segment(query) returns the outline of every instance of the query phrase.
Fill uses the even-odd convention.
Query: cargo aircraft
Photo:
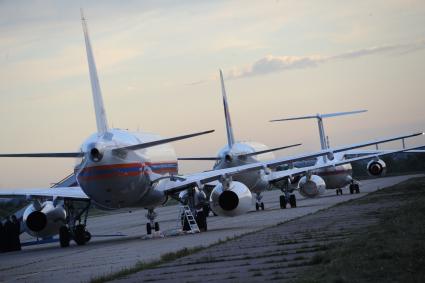
[[[60,246],[67,247],[72,239],[79,245],[83,245],[89,241],[91,236],[86,227],[88,211],[92,205],[105,209],[112,209],[128,207],[140,207],[148,210],[147,217],[149,221],[146,225],[147,233],[151,233],[152,229],[159,231],[159,224],[155,220],[156,214],[153,210],[166,202],[168,197],[177,197],[181,191],[189,190],[195,198],[201,193],[205,184],[217,181],[210,198],[210,205],[213,210],[227,211],[229,216],[237,216],[251,209],[252,203],[252,193],[246,185],[233,179],[234,176],[247,173],[268,175],[268,182],[277,181],[300,174],[307,174],[317,169],[336,166],[363,159],[376,159],[380,155],[391,154],[399,151],[368,155],[347,160],[329,162],[325,164],[287,170],[277,172],[272,170],[278,166],[325,155],[329,156],[348,150],[389,141],[418,136],[423,133],[414,133],[335,148],[330,148],[315,152],[232,167],[178,176],[178,167],[176,155],[169,143],[175,141],[193,137],[212,132],[208,131],[164,139],[157,135],[118,129],[112,129],[108,125],[95,63],[85,18],[82,13],[82,22],[96,119],[97,131],[83,142],[78,152],[0,154],[0,157],[19,158],[33,157],[56,158],[81,158],[80,162],[75,166],[74,171],[78,186],[66,187],[14,189],[0,191],[0,198],[23,198],[33,202],[27,207],[22,218],[26,231],[37,237],[46,237],[59,234]]]

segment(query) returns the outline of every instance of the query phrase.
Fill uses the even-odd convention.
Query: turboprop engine
[[[228,188],[226,190],[221,183],[215,186],[211,193],[210,198],[210,206],[213,211],[218,215],[223,216],[235,216],[243,214],[247,212],[251,209],[252,205],[252,195],[250,191],[247,186],[240,182],[235,181],[231,181]]]
[[[372,160],[368,162],[367,167],[367,171],[370,176],[384,176],[386,173],[386,165],[384,161],[380,159],[376,160]]]
[[[55,205],[55,203],[51,201],[46,201],[42,203],[35,202],[27,207],[23,215],[23,220],[25,228],[27,233],[35,237],[43,238],[52,236],[58,234],[60,227],[66,223],[66,212],[64,208],[60,205]]]
[[[326,189],[326,185],[325,182],[320,176],[316,175],[312,175],[310,176],[303,176],[299,181],[298,186],[300,194],[304,196],[305,197],[310,197],[308,198],[316,197],[320,195],[325,193]]]

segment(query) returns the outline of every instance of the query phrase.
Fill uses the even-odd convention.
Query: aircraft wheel
[[[280,207],[281,209],[285,209],[286,208],[287,200],[286,202],[286,197],[283,195],[281,195],[279,199],[280,203]]]
[[[354,189],[355,189],[356,194],[360,193],[360,189],[358,184],[356,184]]]
[[[296,203],[296,199],[295,195],[292,194],[291,196],[290,194],[289,201],[291,208],[296,208],[297,204]]]
[[[61,226],[59,232],[59,237],[60,247],[69,247],[70,242],[71,238],[69,230],[66,226]]]
[[[198,227],[200,230],[201,231],[207,231],[207,219],[203,211],[201,211],[197,213],[196,220]]]
[[[86,243],[90,241],[91,239],[91,233],[87,231],[85,231],[85,241]]]
[[[209,216],[210,208],[208,203],[207,203],[203,205],[203,212],[205,216],[206,217],[208,217]]]
[[[352,185],[350,185],[349,188],[350,194],[353,194],[355,189],[354,190],[354,186]]]
[[[147,235],[151,235],[152,233],[152,228],[150,223],[147,223],[146,226]]]
[[[78,245],[85,245],[86,243],[86,236],[87,230],[86,232],[85,226],[80,224],[75,227],[74,234],[74,240],[77,244]]]
[[[154,224],[154,229],[157,233],[160,229],[159,224],[160,223],[156,222]]]
[[[265,206],[264,208],[264,204],[262,201],[260,205],[262,211],[263,210],[264,212]]]
[[[259,209],[259,205],[260,204],[256,203],[256,211],[260,210]]]
[[[336,194],[338,197],[339,193],[339,189],[336,189]]]

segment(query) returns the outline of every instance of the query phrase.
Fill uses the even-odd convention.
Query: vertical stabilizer
[[[329,148],[329,138],[326,136],[323,124],[323,119],[326,118],[341,116],[355,114],[366,112],[368,111],[366,110],[357,110],[359,111],[342,112],[323,114],[319,114],[307,116],[298,117],[281,119],[272,120],[269,122],[284,121],[298,120],[307,119],[317,119],[319,134],[320,141],[322,150],[325,149]],[[326,157],[324,155],[323,157],[324,161],[326,161]]]
[[[90,41],[88,31],[86,20],[84,16],[82,9],[81,12],[81,17],[86,47],[87,59],[89,67],[90,78],[93,98],[94,105],[96,118],[97,130],[99,134],[105,134],[108,130],[108,125],[101,92],[94,58]]]
[[[223,102],[224,110],[226,125],[227,137],[229,150],[233,145],[234,143],[234,137],[233,132],[230,115],[228,107],[226,92],[225,88],[224,83],[223,77],[222,70],[220,70],[221,89],[222,89]]]

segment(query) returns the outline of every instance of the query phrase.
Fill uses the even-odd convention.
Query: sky
[[[109,123],[113,127],[151,132],[167,137],[212,129],[217,130],[213,134],[173,143],[178,156],[214,156],[226,141],[218,70],[223,69],[236,140],[260,141],[271,148],[301,142],[303,147],[276,152],[280,156],[320,149],[316,123],[311,120],[280,123],[268,123],[272,119],[311,114],[368,109],[367,113],[325,120],[325,127],[331,146],[335,146],[425,130],[423,107],[425,103],[425,2],[412,0],[341,1],[335,0],[311,1],[296,0],[252,1],[0,1],[0,114],[1,128],[0,151],[6,153],[39,152],[65,152],[77,150],[84,139],[96,130],[80,14],[82,6],[87,20]],[[2,158],[0,162],[0,189],[46,187],[72,172],[75,161],[68,159],[20,159]],[[179,162],[181,173],[204,171],[212,167],[211,162]],[[425,144],[425,137],[407,141],[408,146]],[[400,148],[401,142],[393,142],[382,148]]]

